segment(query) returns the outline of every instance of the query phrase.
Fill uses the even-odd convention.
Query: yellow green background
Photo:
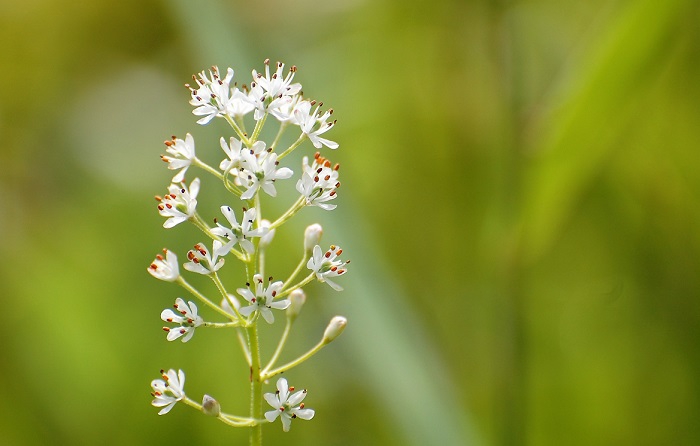
[[[171,135],[194,134],[200,158],[218,164],[218,136],[232,134],[220,123],[196,126],[184,85],[194,73],[214,64],[235,67],[237,80],[245,83],[266,57],[298,66],[305,94],[334,108],[338,124],[328,135],[341,149],[322,153],[342,165],[337,212],[307,209],[278,232],[271,267],[281,279],[296,265],[304,226],[319,221],[325,229],[324,243],[339,243],[352,263],[341,294],[319,285],[308,288],[309,300],[295,330],[288,358],[316,342],[331,316],[342,313],[350,319],[346,333],[312,360],[286,374],[292,385],[309,388],[308,405],[317,411],[313,422],[295,421],[286,435],[278,422],[264,429],[266,444],[348,445],[687,445],[700,443],[700,8],[695,0],[368,1],[117,1],[1,0],[0,13],[0,443],[4,445],[82,444],[125,445],[247,444],[247,431],[231,429],[180,404],[162,418],[150,404],[149,384],[161,368],[183,368],[187,375],[186,392],[197,399],[205,392],[215,396],[227,412],[246,413],[247,373],[233,337],[216,330],[199,330],[190,343],[166,343],[158,314],[184,292],[148,276],[145,268],[164,245],[181,255],[201,238],[194,228],[162,229],[152,196],[164,193],[172,174],[158,158]],[[215,193],[212,179],[199,172],[203,182],[201,212],[212,219],[225,196]],[[230,288],[239,286],[233,265]]]

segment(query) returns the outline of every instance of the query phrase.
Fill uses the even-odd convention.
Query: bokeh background
[[[233,66],[240,83],[267,58],[297,65],[305,93],[335,108],[338,124],[329,134],[342,148],[324,153],[343,165],[338,212],[308,209],[277,234],[272,270],[285,277],[296,262],[304,226],[317,221],[325,225],[325,242],[340,244],[353,262],[342,294],[314,285],[289,347],[288,358],[315,342],[331,316],[344,313],[350,320],[348,330],[327,350],[287,375],[293,385],[309,387],[308,405],[318,412],[313,422],[296,422],[284,436],[279,425],[264,427],[267,444],[348,445],[687,445],[700,443],[700,21],[700,7],[696,0],[495,0],[211,1],[161,0],[82,2],[51,0],[0,1],[0,345],[0,443],[4,445],[75,444],[131,445],[246,444],[248,436],[182,406],[159,418],[150,403],[149,384],[161,368],[183,368],[187,374],[187,392],[194,397],[210,392],[231,412],[246,412],[247,374],[234,340],[201,329],[190,343],[166,343],[158,315],[183,291],[151,278],[144,269],[164,245],[181,254],[200,238],[193,228],[162,229],[152,196],[164,192],[171,175],[158,157],[170,135],[194,134],[199,155],[215,165],[220,157],[217,138],[228,130],[219,124],[196,126],[184,85],[193,73],[211,65]],[[211,219],[224,197],[201,172],[205,213]]]

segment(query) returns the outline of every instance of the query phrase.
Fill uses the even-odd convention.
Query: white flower
[[[332,149],[336,149],[340,146],[335,142],[318,136],[330,130],[335,125],[336,121],[326,122],[328,118],[333,114],[333,109],[327,111],[321,115],[319,110],[323,103],[319,103],[312,113],[311,107],[317,103],[314,101],[302,101],[294,108],[294,123],[300,126],[302,133],[307,136],[315,148],[319,149],[324,145]]]
[[[224,254],[230,250],[232,243],[224,245],[217,240],[213,240],[213,248],[210,252],[205,248],[204,244],[200,243],[194,245],[194,249],[189,251],[187,255],[189,262],[184,264],[184,268],[189,271],[205,275],[211,274],[219,270],[223,265],[225,260],[223,258],[219,259],[220,255]]]
[[[185,377],[184,373],[181,369],[176,373],[174,369],[169,369],[167,373],[161,370],[162,379],[153,380],[151,384],[153,391],[151,394],[154,398],[151,404],[156,407],[162,407],[158,414],[161,415],[168,413],[178,401],[182,400],[185,396],[184,390]]]
[[[192,76],[197,85],[196,89],[187,85],[185,86],[191,90],[191,97],[190,104],[196,107],[192,112],[195,116],[203,116],[196,122],[201,125],[207,125],[214,117],[221,116],[227,112],[230,107],[231,95],[230,83],[234,75],[234,71],[230,68],[227,69],[227,73],[225,78],[221,79],[219,72],[218,67],[214,66],[209,72],[209,77],[204,70],[198,76]]]
[[[217,227],[212,229],[212,233],[221,237],[227,238],[231,243],[226,245],[229,251],[232,245],[239,244],[247,253],[253,253],[255,249],[253,243],[248,239],[254,237],[260,237],[264,235],[269,231],[265,228],[252,229],[256,220],[256,209],[252,208],[244,211],[242,222],[239,224],[232,209],[228,206],[221,206],[221,211],[229,223],[230,228],[225,227],[217,222]]]
[[[246,115],[255,109],[255,107],[251,102],[249,98],[246,86],[244,85],[243,87],[245,91],[242,91],[237,88],[233,89],[230,101],[228,103],[226,113],[230,116],[236,119],[239,119]]]
[[[168,333],[167,340],[172,341],[184,336],[182,340],[183,343],[191,339],[194,334],[195,329],[205,322],[198,314],[198,309],[194,302],[190,301],[187,304],[182,298],[177,298],[174,307],[177,313],[170,309],[166,309],[161,312],[161,319],[166,322],[180,324],[180,327],[172,329],[166,326],[162,329]]]
[[[182,169],[172,178],[172,183],[179,183],[183,181],[186,172],[195,157],[195,145],[194,140],[191,134],[187,133],[184,141],[173,136],[172,141],[164,141],[167,147],[166,152],[173,156],[161,155],[161,159],[168,163],[168,168],[172,170]]]
[[[274,316],[271,309],[275,309],[284,310],[290,305],[290,301],[286,299],[278,301],[274,301],[277,294],[283,287],[283,282],[279,281],[269,284],[268,288],[264,288],[263,284],[263,280],[260,274],[255,274],[254,279],[255,294],[251,291],[250,284],[246,284],[249,288],[238,288],[236,292],[251,304],[240,309],[240,314],[247,317],[258,310],[263,318],[270,324],[274,322]]]
[[[280,62],[276,62],[277,70],[271,76],[269,66],[270,62],[267,58],[264,62],[265,66],[265,74],[258,73],[254,69],[252,73],[254,81],[251,84],[251,89],[248,96],[250,102],[254,105],[255,109],[254,117],[256,121],[261,119],[266,112],[270,112],[274,115],[277,110],[284,106],[288,106],[293,100],[293,96],[297,95],[301,90],[301,84],[292,82],[296,70],[296,66],[291,67],[286,77],[283,77],[283,72],[284,64]]]
[[[227,156],[229,160],[222,160],[219,166],[223,172],[231,171],[235,175],[236,171],[240,166],[242,145],[240,141],[233,137],[230,137],[230,142],[227,144],[225,139],[221,136],[220,143],[222,149]]]
[[[277,382],[277,391],[274,393],[265,393],[264,397],[268,404],[275,409],[265,413],[265,417],[269,422],[273,422],[280,416],[284,432],[289,431],[292,419],[297,418],[305,420],[311,420],[315,414],[315,410],[305,408],[303,401],[307,393],[306,389],[300,390],[292,394],[289,393],[294,391],[294,387],[288,387],[286,378],[280,378]]]
[[[247,190],[241,196],[241,200],[248,200],[254,197],[255,194],[261,187],[269,196],[276,197],[276,190],[274,183],[277,180],[290,178],[293,174],[292,170],[285,167],[277,169],[277,153],[270,153],[262,154],[257,156],[243,149],[242,154],[241,168],[238,177],[242,184]]]
[[[318,151],[315,155],[313,164],[309,166],[307,157],[303,157],[302,177],[298,181],[296,185],[297,191],[303,195],[307,205],[317,206],[325,210],[332,210],[336,208],[336,205],[327,203],[337,197],[336,189],[341,186],[338,180],[339,163],[331,168],[331,162],[323,157],[321,157]]]
[[[197,204],[196,198],[199,192],[200,180],[196,177],[191,183],[189,189],[184,183],[176,184],[171,184],[168,189],[169,193],[163,197],[156,196],[156,200],[160,202],[158,208],[160,215],[168,218],[163,225],[164,228],[171,228],[185,221],[194,215]]]
[[[342,291],[342,287],[331,280],[344,274],[348,271],[345,268],[349,261],[345,262],[335,259],[342,253],[342,249],[336,245],[331,245],[329,250],[323,253],[320,246],[316,245],[313,250],[313,255],[307,263],[307,268],[313,271],[320,282],[325,282],[336,291]]]
[[[165,257],[159,253],[147,269],[150,274],[157,279],[172,282],[176,280],[180,276],[179,271],[179,266],[177,257],[175,253],[164,248],[163,252]]]

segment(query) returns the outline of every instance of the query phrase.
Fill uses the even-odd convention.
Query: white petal
[[[265,413],[265,417],[269,422],[273,422],[276,420],[280,413],[279,409],[278,409],[266,412]]]
[[[306,420],[310,420],[314,417],[315,413],[316,412],[312,409],[299,409],[294,412],[298,418]]]

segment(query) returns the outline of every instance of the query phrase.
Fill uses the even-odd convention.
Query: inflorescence
[[[182,370],[161,370],[161,378],[151,381],[153,405],[160,408],[159,415],[166,414],[180,401],[232,426],[251,428],[251,444],[260,444],[260,425],[280,418],[284,431],[289,431],[292,419],[311,420],[316,412],[304,405],[307,389],[295,391],[283,377],[277,380],[275,393],[262,393],[268,380],[304,362],[343,332],[348,321],[337,315],[330,322],[317,345],[299,357],[281,366],[277,365],[293,324],[306,300],[303,287],[314,281],[325,283],[338,292],[343,289],[336,281],[347,272],[348,261],[341,260],[342,249],[335,244],[324,250],[319,243],[324,229],[318,224],[309,225],[305,230],[300,261],[286,280],[275,280],[265,272],[265,255],[277,229],[307,206],[329,211],[335,209],[339,180],[339,167],[317,151],[311,161],[304,155],[295,188],[299,195],[289,208],[275,219],[263,218],[261,195],[277,197],[277,187],[295,175],[294,170],[281,162],[307,139],[316,150],[337,149],[339,144],[322,136],[335,126],[332,109],[323,110],[323,103],[304,98],[300,84],[293,81],[298,69],[293,65],[285,74],[283,63],[277,62],[272,70],[266,59],[263,72],[253,71],[249,86],[233,84],[234,70],[229,67],[222,76],[217,66],[193,76],[193,83],[186,85],[198,124],[206,125],[218,118],[227,121],[234,134],[219,138],[223,157],[216,168],[197,158],[194,138],[189,132],[181,139],[175,136],[165,141],[165,154],[160,157],[175,174],[164,196],[156,196],[158,213],[165,218],[163,227],[169,229],[186,222],[194,225],[206,236],[206,241],[198,241],[186,254],[185,271],[209,277],[219,296],[212,299],[189,283],[181,273],[177,255],[166,248],[146,269],[155,278],[177,284],[193,296],[193,301],[177,297],[173,306],[161,312],[167,341],[191,341],[197,329],[229,327],[240,342],[250,371],[251,389],[251,414],[239,416],[222,412],[219,401],[205,394],[201,404],[189,397],[184,391],[185,375]],[[193,166],[216,178],[231,195],[231,201],[220,206],[211,225],[199,213],[197,197],[203,184],[198,177],[187,183],[185,176]],[[267,324],[275,323],[283,313],[287,324],[271,358],[264,363],[260,356],[258,324],[262,318]],[[239,285],[232,294],[220,276],[223,266],[233,261],[238,262]],[[267,121],[277,121],[278,129],[273,141],[268,143],[260,139]],[[286,145],[283,133],[295,128],[298,134]],[[201,314],[195,300],[207,307],[207,316]],[[273,408],[263,414],[262,399]]]

